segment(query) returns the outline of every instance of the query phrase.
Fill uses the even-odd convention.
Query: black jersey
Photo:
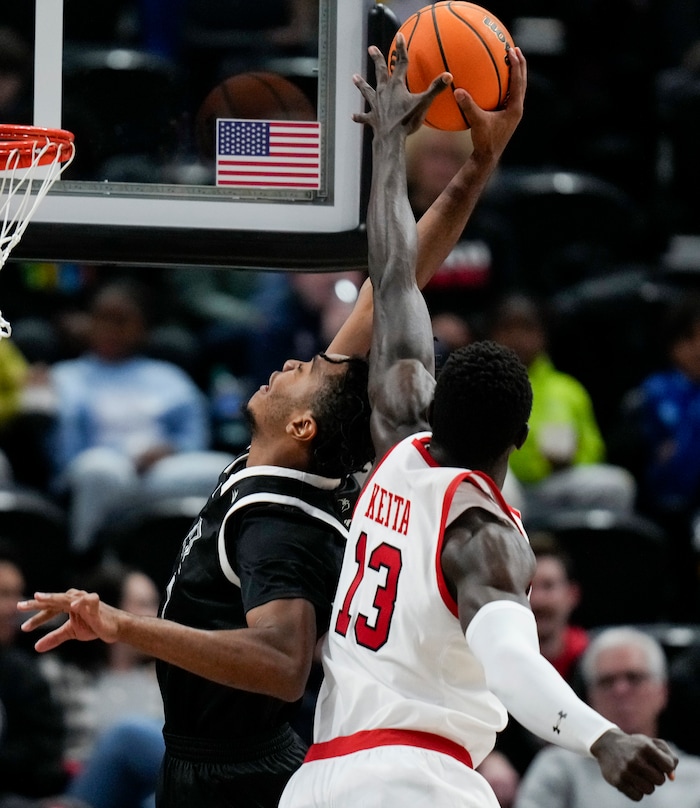
[[[351,508],[353,491],[338,498],[339,481],[285,468],[268,466],[247,467],[245,454],[223,472],[218,485],[185,538],[161,607],[161,617],[203,630],[245,628],[247,611],[273,600],[304,597],[314,605],[319,636],[326,632],[347,533],[343,519]],[[163,662],[158,662],[158,675],[165,708],[165,732],[185,736],[228,741],[260,733],[285,723],[295,713],[294,705],[270,697],[220,685]]]

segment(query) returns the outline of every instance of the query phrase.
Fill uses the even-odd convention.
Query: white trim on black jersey
[[[291,506],[324,523],[336,530],[346,542],[349,535],[341,521],[322,510],[311,506],[306,502],[299,498],[265,492],[260,493],[248,495],[236,500],[223,519],[219,530],[217,543],[220,567],[226,578],[235,585],[240,587],[240,579],[236,574],[229,563],[225,546],[225,529],[228,518],[239,509],[256,503],[275,504]]]
[[[221,490],[222,494],[242,480],[254,476],[265,476],[280,477],[288,479],[294,479],[308,484],[318,489],[331,491],[339,487],[341,482],[340,478],[335,479],[284,467],[263,465],[245,467],[239,471],[235,471],[222,485]]]

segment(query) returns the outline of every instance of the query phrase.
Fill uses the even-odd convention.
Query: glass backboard
[[[76,159],[40,206],[12,256],[20,259],[166,266],[174,264],[309,271],[364,266],[366,251],[363,224],[367,174],[367,133],[351,119],[363,102],[350,76],[368,71],[367,46],[370,41],[386,48],[396,30],[396,18],[380,4],[363,0],[113,0],[100,4],[100,13],[87,0],[24,0],[0,9],[0,24],[21,32],[28,46],[31,77],[10,114],[0,106],[7,122],[68,129],[75,133]],[[232,143],[255,160],[260,140],[264,141],[266,167],[238,171],[235,182],[227,181],[225,158]],[[286,137],[312,138],[311,157],[295,144],[292,157],[270,145]],[[310,182],[288,163],[312,162]]]

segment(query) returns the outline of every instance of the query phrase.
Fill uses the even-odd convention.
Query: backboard
[[[363,223],[368,175],[367,132],[351,118],[363,102],[350,76],[368,71],[367,46],[371,41],[385,48],[394,36],[396,18],[380,4],[366,0],[173,0],[169,2],[108,0],[98,15],[87,0],[25,0],[19,4],[3,4],[0,21],[24,32],[29,46],[32,72],[26,107],[17,106],[18,119],[7,122],[68,129],[75,134],[76,160],[43,201],[12,256],[18,259],[165,266],[173,264],[310,271],[365,266],[366,250]],[[300,118],[318,122],[317,187],[243,187],[218,184],[214,162],[222,159],[213,118],[287,120],[285,107],[251,115],[237,97],[203,122],[203,101],[224,79],[244,73],[279,74],[305,95],[310,109]],[[283,39],[292,6],[307,14],[306,29],[313,35],[296,42]]]

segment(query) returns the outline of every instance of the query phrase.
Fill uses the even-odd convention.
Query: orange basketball
[[[422,8],[407,19],[398,30],[406,39],[409,61],[406,82],[410,92],[421,92],[427,89],[434,78],[448,70],[453,76],[452,89],[462,88],[468,91],[479,106],[489,111],[502,108],[508,96],[510,76],[509,50],[513,47],[512,37],[502,23],[486,9],[472,3],[446,0]],[[445,89],[433,102],[424,121],[426,125],[443,130],[462,130],[470,128],[450,89]],[[396,60],[395,38],[391,45],[388,68],[392,70]]]

